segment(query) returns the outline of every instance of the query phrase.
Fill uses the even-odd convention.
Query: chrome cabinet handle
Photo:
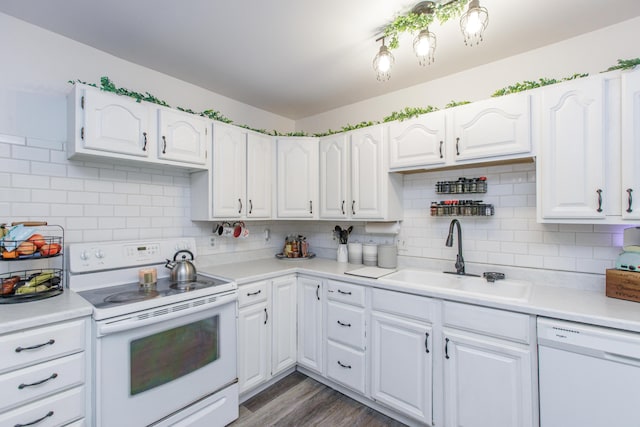
[[[460,139],[458,136],[456,139],[456,155],[460,156],[459,147],[459,143]]]
[[[350,369],[352,368],[351,365],[347,365],[342,363],[338,360],[337,362],[339,366],[343,367],[344,368]]]
[[[239,204],[239,208],[238,213],[241,214],[243,205],[242,202],[241,198],[238,199]]]
[[[56,378],[58,377],[58,373],[53,373],[52,375],[47,378],[44,379],[36,382],[27,384],[23,383],[21,383],[18,387],[20,390],[25,388],[28,387],[39,385]]]
[[[632,196],[633,189],[629,188],[625,191],[628,193],[628,207],[626,211],[628,213],[629,213],[633,212],[632,205],[633,201]]]
[[[447,338],[445,338],[445,358],[448,359],[450,358],[448,354],[448,347],[449,339]]]
[[[430,352],[428,346],[429,333],[427,332],[425,332],[425,349],[426,353],[428,353]]]
[[[55,341],[54,339],[50,339],[50,340],[44,343],[36,345],[29,347],[16,347],[15,352],[19,353],[26,350],[34,350],[42,347],[48,345],[52,345],[56,342]]]
[[[318,283],[316,291],[316,296],[318,301],[320,300],[319,293],[320,286]]]
[[[144,142],[142,150],[145,151],[147,150],[147,134],[148,133],[144,132],[143,133]]]
[[[439,153],[441,160],[443,157],[443,142],[441,139],[439,149]]]
[[[602,206],[603,201],[602,196],[602,192],[604,192],[600,189],[599,189],[596,191],[598,195],[598,205],[597,212],[600,213],[603,211]]]
[[[343,215],[345,215],[345,200],[342,200],[341,209]]]
[[[352,215],[355,215],[356,214],[355,209],[355,205],[356,201],[354,200],[352,200],[352,204],[351,208],[352,212]]]
[[[265,314],[265,318],[264,323],[266,326],[268,319],[269,316],[268,315],[267,308],[264,309]]]
[[[342,291],[341,289],[337,289],[338,293],[345,295],[351,295],[353,294],[349,291]]]
[[[351,324],[349,323],[344,323],[339,320],[336,322],[341,326],[347,327],[351,327]]]
[[[34,425],[39,423],[47,418],[52,416],[54,415],[54,411],[49,411],[47,414],[40,418],[31,422],[24,424],[15,424],[14,427],[25,427]]]
[[[163,148],[162,153],[165,154],[166,154],[166,149],[167,145],[166,138],[163,134],[162,138],[163,140]]]

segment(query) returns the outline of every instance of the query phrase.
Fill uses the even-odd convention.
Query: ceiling
[[[484,42],[475,48],[464,45],[457,18],[430,28],[438,38],[434,65],[420,67],[411,49],[411,36],[401,37],[399,49],[393,51],[396,61],[389,81],[381,83],[376,80],[372,61],[380,45],[375,40],[383,28],[398,15],[408,12],[418,1],[394,0],[233,0],[110,0],[106,1],[76,0],[0,0],[0,11],[130,61],[191,83],[236,100],[295,120],[434,79],[614,24],[640,15],[640,0],[481,0],[481,5],[488,9],[490,18]],[[141,92],[145,88],[129,88]]]

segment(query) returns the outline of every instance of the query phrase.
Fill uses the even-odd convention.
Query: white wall
[[[497,90],[517,82],[542,78],[562,78],[578,73],[598,73],[617,63],[617,59],[626,59],[638,57],[640,53],[634,41],[640,39],[640,17],[613,26],[589,33],[548,46],[477,67],[469,70],[349,105],[296,121],[296,129],[314,133],[320,133],[332,129],[339,129],[344,125],[358,123],[364,121],[380,121],[394,111],[399,111],[407,107],[423,107],[430,105],[441,108],[451,101],[475,101],[488,98]],[[368,75],[362,78],[374,78]]]

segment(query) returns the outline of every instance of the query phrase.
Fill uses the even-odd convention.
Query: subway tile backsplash
[[[190,174],[182,169],[109,162],[67,160],[64,142],[0,134],[0,222],[41,219],[64,226],[67,243],[87,241],[122,240],[186,236],[196,236],[200,254],[217,256],[222,262],[271,256],[280,251],[286,234],[304,234],[309,238],[312,252],[324,257],[335,257],[337,242],[331,234],[335,224],[349,225],[348,221],[250,221],[248,225],[251,233],[247,239],[211,238],[214,223],[190,221]],[[418,261],[422,258],[448,262],[455,259],[457,242],[452,249],[444,245],[451,217],[430,217],[430,202],[451,199],[474,199],[495,205],[495,215],[487,217],[458,217],[462,224],[464,253],[466,262],[511,267],[532,267],[546,270],[603,274],[606,268],[611,268],[621,248],[623,226],[599,225],[537,224],[535,205],[535,164],[530,163],[411,174],[403,175],[405,216],[398,236],[366,235],[363,222],[355,222],[350,241],[397,242],[400,256]],[[461,176],[472,177],[487,176],[488,187],[487,194],[436,194],[435,188],[437,181],[454,180]],[[264,238],[264,229],[270,230],[270,241]]]

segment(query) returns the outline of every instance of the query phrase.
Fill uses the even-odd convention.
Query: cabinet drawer
[[[238,292],[238,297],[239,307],[242,307],[267,300],[267,281],[263,281],[240,286]]]
[[[365,393],[365,357],[364,352],[354,350],[328,340],[327,351],[327,376],[332,379],[348,387],[361,393]]]
[[[443,325],[481,333],[499,338],[506,339],[527,344],[530,343],[530,319],[528,315],[495,309],[464,304],[451,302],[444,302],[443,313]]]
[[[11,334],[0,336],[0,359],[3,363],[0,367],[0,373],[11,371],[15,369],[76,352],[85,351],[85,320],[77,320],[44,327],[27,330]]]
[[[402,316],[403,317],[409,317],[430,322],[436,317],[436,308],[437,302],[430,298],[419,296],[393,291],[378,289],[372,289],[372,309]]]
[[[338,301],[349,304],[364,307],[365,303],[365,287],[338,281],[328,280],[327,285],[328,299]]]
[[[56,392],[83,384],[85,380],[85,353],[82,352],[4,374],[0,376],[0,412],[4,411],[12,407],[18,406]]]
[[[363,309],[333,302],[327,302],[327,338],[355,348],[364,350],[365,346],[365,317]]]
[[[39,427],[48,427],[61,426],[83,418],[84,416],[85,388],[82,386],[66,391],[18,408],[0,415],[0,426],[35,425]]]

